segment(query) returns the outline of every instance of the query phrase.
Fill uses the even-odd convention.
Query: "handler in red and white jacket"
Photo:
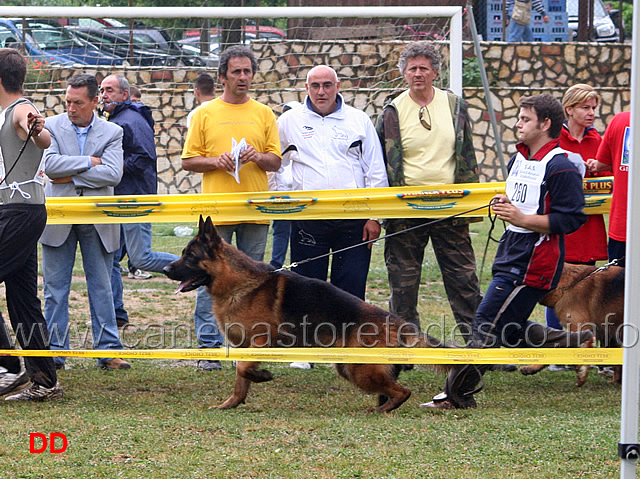
[[[517,146],[518,152],[509,162],[506,195],[497,195],[493,201],[493,210],[498,218],[509,223],[498,248],[493,267],[493,279],[474,317],[472,346],[477,348],[500,347],[577,347],[593,338],[589,331],[573,333],[548,328],[527,320],[538,301],[559,282],[564,260],[564,234],[577,230],[585,221],[582,176],[560,147],[558,141],[564,117],[562,105],[550,95],[545,94],[521,99],[519,119],[516,125],[521,142]],[[422,407],[444,409],[476,407],[476,402],[473,395],[481,389],[482,376],[489,366],[468,364],[455,367],[448,376],[444,392]],[[578,376],[588,374],[588,366],[582,366]]]

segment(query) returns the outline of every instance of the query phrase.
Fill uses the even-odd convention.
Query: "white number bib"
[[[533,215],[537,214],[540,200],[541,188],[545,175],[548,162],[556,155],[566,153],[560,148],[554,148],[541,161],[528,160],[519,152],[515,159],[506,182],[506,195],[510,200],[524,215]],[[507,227],[508,230],[521,233],[534,233],[524,228],[509,224]]]

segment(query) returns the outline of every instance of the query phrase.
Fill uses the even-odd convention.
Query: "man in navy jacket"
[[[121,182],[115,187],[115,195],[148,195],[157,193],[157,159],[154,132],[154,121],[149,107],[141,103],[130,101],[130,85],[126,78],[120,75],[110,75],[103,80],[100,87],[102,97],[103,113],[109,121],[119,125],[123,130],[124,171]],[[172,254],[152,251],[151,224],[147,223],[121,224],[120,250],[115,252],[111,280],[117,322],[120,327],[128,324],[128,315],[124,307],[122,296],[122,281],[119,263],[126,252],[134,268],[147,271],[162,272],[163,267],[178,258]]]
[[[498,195],[492,200],[493,210],[497,217],[508,224],[497,251],[493,266],[493,279],[473,319],[471,346],[477,348],[501,347],[574,347],[593,344],[591,331],[569,332],[547,328],[527,320],[538,301],[559,283],[564,260],[564,234],[577,230],[587,219],[583,212],[584,198],[581,175],[559,146],[559,138],[564,116],[561,104],[549,94],[521,98],[517,127],[520,142],[517,146],[518,151],[508,163],[509,175],[506,182],[506,195]],[[482,376],[490,365],[465,364],[456,367],[450,372],[445,385],[445,391],[420,407],[438,409],[468,408],[477,406],[473,395],[481,389]],[[578,373],[578,385],[582,385],[588,373],[588,366],[580,366]]]

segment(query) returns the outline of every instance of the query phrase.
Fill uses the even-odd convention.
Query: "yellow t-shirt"
[[[403,157],[405,181],[407,186],[450,184],[454,183],[455,165],[455,133],[447,93],[434,87],[434,99],[427,107],[429,114],[423,112],[423,117],[427,120],[431,118],[431,131],[424,128],[421,123],[419,117],[420,106],[409,96],[409,89],[399,95],[393,102],[398,112]]]
[[[242,104],[228,104],[218,98],[195,110],[182,153],[184,159],[198,156],[217,157],[226,152],[231,152],[233,139],[239,142],[243,139],[257,151],[261,153],[273,153],[281,157],[280,141],[275,116],[270,108],[252,99]],[[241,167],[239,176],[240,183],[236,182],[235,178],[222,169],[203,173],[202,193],[269,191],[266,172],[253,162],[249,162]]]

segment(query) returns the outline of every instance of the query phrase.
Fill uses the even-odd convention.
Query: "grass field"
[[[59,376],[66,393],[62,401],[29,404],[3,403],[0,424],[0,472],[6,478],[391,478],[616,478],[620,466],[616,455],[620,416],[620,388],[593,372],[584,388],[576,388],[574,372],[544,372],[529,378],[517,373],[494,372],[486,375],[486,389],[477,395],[478,409],[428,412],[417,407],[441,389],[445,377],[422,366],[401,376],[400,381],[414,392],[411,399],[391,415],[374,415],[363,412],[376,401],[336,376],[330,366],[318,365],[310,371],[292,370],[285,364],[267,364],[276,380],[253,386],[246,405],[230,411],[209,410],[209,406],[221,403],[233,391],[234,369],[228,362],[220,372],[197,371],[193,361],[133,360],[131,371],[98,371],[93,360],[72,358]],[[176,284],[157,274],[148,281],[125,280],[125,301],[133,325],[123,338],[127,346],[141,348],[196,347],[191,325],[195,293],[173,295]],[[442,321],[450,329],[453,322],[434,256],[430,251],[425,261],[420,303],[423,325]],[[72,341],[75,348],[90,347],[90,337],[86,334],[90,318],[80,260],[75,268],[70,310],[76,334]],[[389,296],[381,245],[375,245],[367,300],[384,307]],[[64,433],[69,447],[61,454],[29,454],[29,433]],[[155,225],[154,249],[179,254],[188,239],[172,236],[173,225]],[[479,266],[488,230],[488,221],[471,226]],[[488,284],[495,243],[491,244],[483,277],[483,287]],[[542,308],[536,309],[535,318],[542,320]],[[3,289],[0,309],[6,314]]]

